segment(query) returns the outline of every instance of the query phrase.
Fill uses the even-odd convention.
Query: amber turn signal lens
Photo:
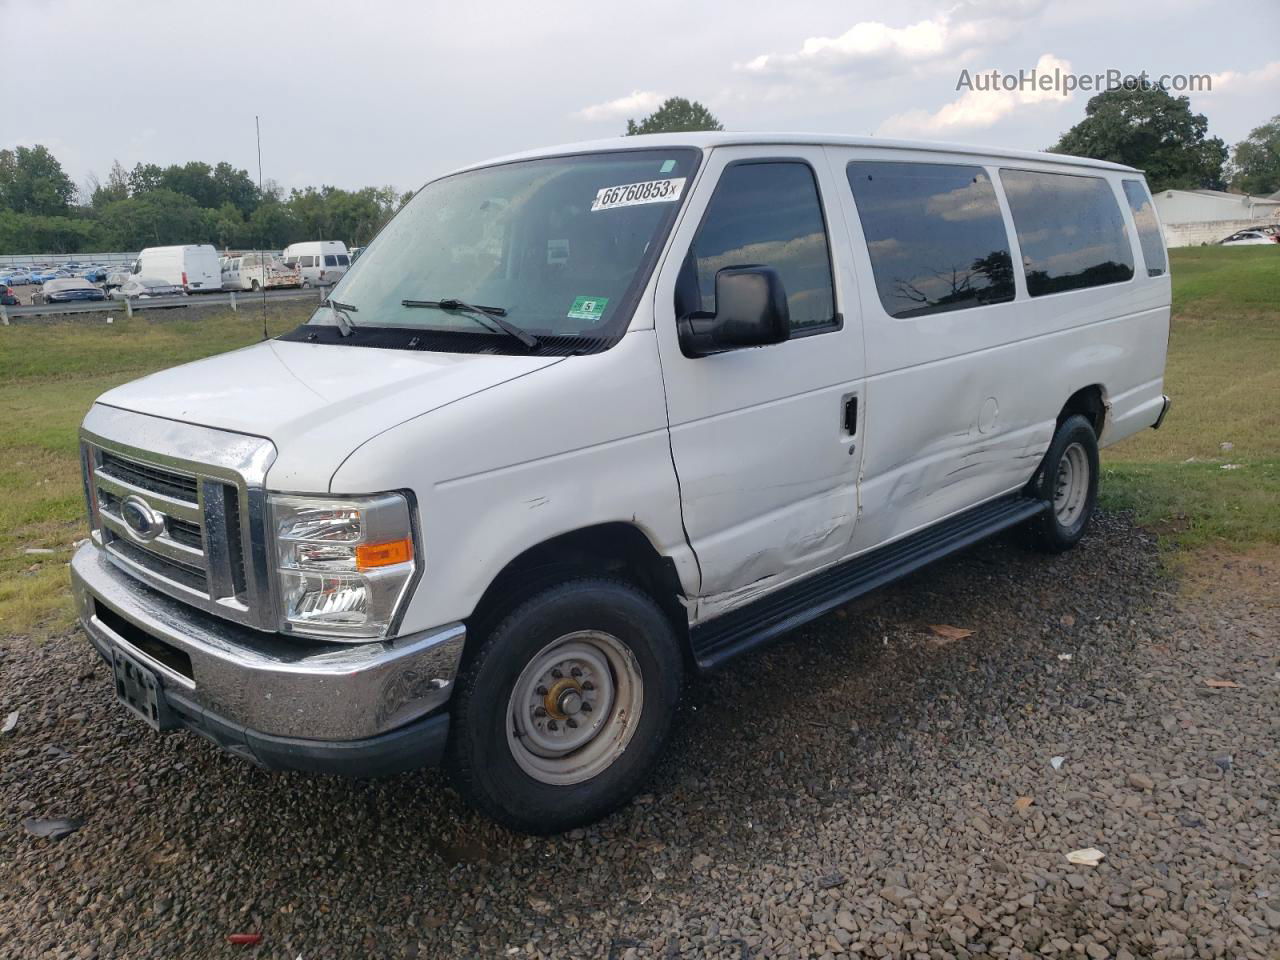
[[[378,544],[364,544],[356,547],[356,568],[362,570],[393,565],[410,561],[413,557],[411,541],[407,538]]]

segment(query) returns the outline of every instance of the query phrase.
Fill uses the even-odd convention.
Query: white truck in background
[[[182,286],[188,293],[217,292],[222,289],[221,270],[216,248],[208,244],[153,247],[142,249],[130,270],[133,275]]]
[[[283,251],[282,258],[287,265],[301,274],[303,286],[331,286],[339,281],[350,266],[351,258],[345,243],[341,241],[308,241],[289,245]]]

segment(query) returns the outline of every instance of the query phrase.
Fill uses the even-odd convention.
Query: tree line
[[[93,174],[78,188],[46,146],[34,145],[0,151],[0,254],[57,253],[102,250],[135,250],[148,246],[188,243],[210,243],[221,249],[280,249],[293,242],[311,239],[341,239],[352,245],[365,245],[409,197],[390,187],[369,187],[352,191],[331,186],[296,188],[288,192],[268,181],[260,190],[246,171],[224,161],[212,166],[199,160],[166,166],[140,162],[130,171],[115,161],[104,182]]]

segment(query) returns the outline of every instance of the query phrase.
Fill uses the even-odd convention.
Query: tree
[[[138,163],[128,175],[128,188],[130,197],[134,197],[160,188],[163,172],[157,164],[144,164]]]
[[[1087,102],[1085,119],[1075,125],[1051,148],[1052,152],[1077,155],[1129,165],[1145,170],[1152,192],[1168,189],[1222,188],[1223,184],[1222,168],[1226,157],[1226,147],[1220,138],[1206,137],[1208,122],[1204,114],[1192,114],[1188,97],[1175,97],[1158,85],[1147,83],[1133,89],[1116,89],[1097,94]]]
[[[129,195],[129,188],[128,175],[118,160],[114,160],[105,185],[101,184],[91,193],[90,202],[94,209],[99,209],[114,201],[127,199]]]
[[[723,130],[723,126],[709,110],[702,104],[679,97],[673,97],[668,99],[654,112],[637,123],[634,119],[628,119],[627,124],[626,135],[672,132],[715,131]]]
[[[66,213],[76,193],[76,188],[55,157],[42,144],[31,147],[18,146],[11,150],[0,151],[0,205],[17,213],[52,216]]]
[[[113,249],[134,250],[147,246],[212,242],[215,238],[205,214],[190,197],[165,189],[156,189],[106,205],[97,216]]]
[[[1280,190],[1280,114],[1268,122],[1252,130],[1248,137],[1235,145],[1232,151],[1230,169],[1232,186],[1246,194],[1267,195]]]

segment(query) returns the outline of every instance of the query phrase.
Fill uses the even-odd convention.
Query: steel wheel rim
[[[588,629],[563,635],[539,651],[522,670],[512,689],[507,708],[507,738],[510,751],[520,769],[538,782],[554,785],[570,785],[589,780],[609,768],[626,749],[636,729],[643,708],[643,678],[632,650],[614,635]]]
[[[1059,462],[1055,479],[1053,504],[1056,518],[1059,524],[1068,528],[1072,527],[1079,521],[1085,510],[1090,482],[1090,466],[1087,453],[1081,443],[1073,442],[1064,450]]]

